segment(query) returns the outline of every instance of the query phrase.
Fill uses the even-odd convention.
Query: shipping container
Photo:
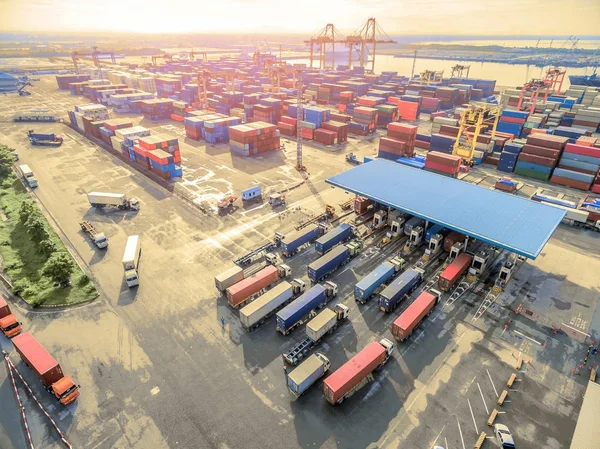
[[[327,308],[319,313],[317,316],[307,323],[306,330],[306,334],[313,342],[317,342],[328,332],[334,327],[338,320],[338,315],[336,311]]]
[[[455,243],[462,243],[466,240],[466,236],[455,231],[453,231],[444,238],[444,244],[443,248],[445,252],[449,253],[451,251],[452,247]]]
[[[410,236],[411,233],[413,229],[414,228],[418,226],[424,227],[425,221],[422,219],[418,217],[413,217],[406,221],[404,228],[404,231],[405,235]]]
[[[442,225],[436,224],[426,230],[425,237],[425,242],[429,242],[432,236],[436,234],[441,234],[442,236],[447,235],[449,231],[444,227]]]
[[[244,272],[242,268],[236,265],[227,270],[219,275],[215,276],[215,284],[218,290],[223,292],[229,287],[239,282],[244,279]]]
[[[349,239],[353,236],[353,231],[352,227],[348,224],[344,223],[335,228],[316,240],[315,247],[318,254],[324,254],[336,245]]]
[[[291,283],[284,281],[277,285],[267,292],[260,296],[254,301],[240,310],[240,322],[245,329],[251,330],[276,311],[292,300],[296,291],[299,291],[304,283],[296,284],[296,279]]]
[[[327,372],[330,366],[330,360],[322,354],[318,353],[312,355],[302,363],[288,375],[287,382],[289,390],[297,397],[301,395],[320,378]]]
[[[466,253],[462,253],[449,265],[443,270],[438,279],[438,286],[443,291],[449,291],[460,277],[466,272],[471,265],[472,257]]]
[[[3,318],[11,314],[11,311],[9,306],[5,300],[1,295],[0,297],[0,318]]]
[[[329,299],[326,288],[321,285],[315,285],[287,306],[277,313],[277,330],[286,335],[299,323],[312,312],[316,309],[320,309],[326,304]]]
[[[410,269],[403,273],[387,287],[383,291],[380,295],[379,300],[380,310],[387,312],[393,311],[406,295],[410,295],[423,280],[423,271],[419,269]]]
[[[311,281],[318,282],[329,274],[337,269],[342,264],[349,260],[350,256],[350,252],[346,246],[342,245],[335,248],[315,261],[308,265],[308,276]]]
[[[378,342],[371,342],[357,354],[333,373],[325,379],[323,389],[325,397],[329,403],[333,404],[340,403],[348,396],[365,384],[369,375],[376,369],[384,364],[389,357],[388,349]]]
[[[355,300],[361,303],[365,303],[372,295],[376,289],[392,278],[396,271],[396,266],[392,263],[386,260],[374,270],[362,279],[355,285],[354,294]]]
[[[271,264],[253,275],[240,281],[226,289],[226,295],[230,305],[235,308],[239,307],[241,304],[260,291],[276,282],[279,278],[279,269]]]
[[[286,257],[291,257],[296,253],[301,246],[311,242],[318,238],[321,229],[315,225],[300,230],[285,236],[281,241],[282,254]]]
[[[430,314],[439,299],[439,294],[435,291],[430,292],[422,292],[415,300],[392,324],[392,334],[397,340],[402,341],[410,337],[412,332],[421,322],[424,318]]]

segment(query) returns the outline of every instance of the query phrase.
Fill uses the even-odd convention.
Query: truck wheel
[[[342,404],[345,398],[346,397],[344,397],[340,398],[337,402],[337,404]]]

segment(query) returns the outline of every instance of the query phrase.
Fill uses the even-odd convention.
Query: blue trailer
[[[298,250],[301,246],[311,242],[318,238],[320,233],[320,229],[318,226],[314,225],[301,230],[286,236],[281,240],[282,255],[286,257],[292,257]]]
[[[423,270],[417,268],[408,270],[400,275],[397,279],[384,289],[379,298],[380,311],[388,312],[393,311],[406,295],[410,295],[423,280],[424,272]]]
[[[395,274],[403,268],[406,263],[403,258],[395,258],[391,260],[384,262],[362,279],[355,285],[354,294],[355,300],[360,303],[363,304],[374,294],[377,289],[393,278]]]
[[[42,133],[36,133],[32,130],[27,131],[27,135],[31,144],[35,145],[56,146],[54,147],[60,146],[63,142],[63,138],[54,134]]]
[[[262,190],[260,186],[255,186],[242,191],[241,194],[243,202],[244,201],[249,201],[255,199],[261,198],[262,192]]]
[[[314,286],[277,313],[277,330],[284,335],[288,334],[296,327],[307,321],[314,310],[322,308],[329,300],[337,294],[338,288],[337,284],[330,282],[326,282],[324,286],[318,284]]]
[[[342,265],[346,263],[361,251],[363,245],[362,241],[358,240],[345,245],[338,246],[328,253],[322,256],[308,266],[308,277],[313,283],[317,283],[335,271]]]
[[[349,239],[353,236],[353,232],[352,227],[348,224],[343,223],[336,228],[327,233],[318,239],[315,244],[315,248],[318,254],[324,254],[336,245]]]
[[[425,234],[425,242],[429,242],[432,236],[436,234],[446,235],[448,232],[447,228],[443,227],[442,225],[436,224],[435,224],[428,229]]]

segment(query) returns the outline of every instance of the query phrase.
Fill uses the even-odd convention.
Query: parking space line
[[[496,388],[491,377],[491,373],[490,375],[489,370],[486,369],[488,376],[493,388],[497,398],[499,396]]]
[[[447,441],[446,437],[444,437],[445,444],[445,448],[448,449],[450,449]]]
[[[486,412],[489,416],[489,412],[490,413],[485,400],[480,386],[479,383],[477,383],[478,387],[483,403],[486,410]]]
[[[438,434],[435,439],[433,443],[433,446],[435,446],[437,442],[437,441],[443,432],[444,432],[446,426],[445,424]]]
[[[476,422],[473,411],[471,406],[470,401],[468,398],[467,400],[470,410],[472,416],[473,422],[476,432],[477,435],[479,435],[479,432],[477,427]]]
[[[459,420],[458,421],[458,417],[456,417],[459,430],[459,433],[461,438],[463,449],[466,449],[462,432]]]

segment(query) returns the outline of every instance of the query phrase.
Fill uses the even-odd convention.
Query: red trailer
[[[432,310],[439,300],[440,292],[434,290],[427,292],[422,292],[415,300],[392,324],[392,333],[395,338],[401,342],[408,338],[414,329],[421,323],[424,318],[430,314]]]
[[[6,302],[2,296],[0,296],[0,330],[7,338],[12,338],[20,334],[22,330],[21,324],[18,321],[16,317],[11,311],[9,306]]]
[[[342,402],[345,398],[350,396],[372,379],[371,373],[376,369],[383,365],[389,358],[394,348],[394,344],[390,341],[384,338],[379,342],[371,342],[361,351],[328,377],[324,380],[324,395],[328,402],[334,405]]]
[[[229,303],[232,307],[237,308],[251,296],[274,283],[279,279],[279,269],[273,265],[269,265],[253,275],[241,281],[226,289],[226,295]]]
[[[447,291],[451,289],[459,278],[465,273],[470,266],[472,261],[472,257],[465,253],[461,253],[440,275],[438,282],[439,288],[443,291]]]
[[[31,334],[26,332],[14,338],[13,343],[16,350],[25,363],[36,375],[42,382],[48,391],[56,397],[62,404],[66,405],[74,401],[79,395],[79,386],[75,385],[69,376],[65,376],[59,364],[43,347]]]

